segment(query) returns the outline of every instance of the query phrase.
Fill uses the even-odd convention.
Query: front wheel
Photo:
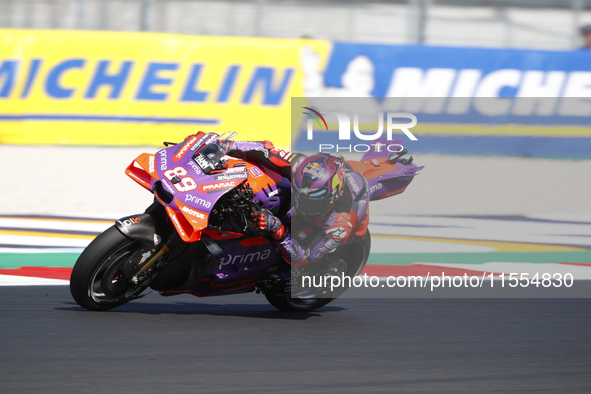
[[[133,299],[147,287],[147,285],[136,286],[124,278],[120,269],[123,264],[127,262],[134,252],[141,248],[140,244],[122,234],[116,227],[112,226],[92,241],[79,257],[73,269],[70,280],[70,291],[74,299],[80,306],[93,311],[104,311],[120,306]]]

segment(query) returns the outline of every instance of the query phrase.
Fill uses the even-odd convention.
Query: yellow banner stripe
[[[64,233],[50,233],[46,232],[26,231],[18,231],[0,230],[0,235],[5,235],[28,236],[42,237],[53,238],[79,239],[93,240],[97,236],[91,235],[70,234]]]

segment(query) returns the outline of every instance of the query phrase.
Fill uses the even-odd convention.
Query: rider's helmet
[[[319,153],[308,157],[302,161],[297,163],[292,178],[294,201],[294,206],[296,214],[300,215],[309,220],[314,220],[325,214],[335,206],[338,199],[342,196],[345,172],[345,161],[343,157],[339,155],[328,153]]]

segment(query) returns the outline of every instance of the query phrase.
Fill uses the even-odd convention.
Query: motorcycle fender
[[[126,217],[117,220],[115,226],[121,233],[130,238],[138,241],[146,245],[155,246],[160,242],[160,238],[156,233],[156,224],[153,218],[148,214],[140,214]]]

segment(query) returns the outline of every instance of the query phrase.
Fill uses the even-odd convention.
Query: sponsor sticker
[[[256,166],[251,168],[250,167],[249,171],[251,175],[253,178],[257,178],[264,175],[262,171],[257,167]]]
[[[186,206],[182,206],[181,211],[184,213],[186,213],[193,217],[201,220],[205,220],[206,218],[206,214],[200,211],[198,211]]]
[[[345,237],[346,235],[346,231],[343,227],[339,227],[337,228],[332,228],[326,231],[326,235],[331,238],[336,239],[341,239]]]
[[[149,173],[151,174],[155,173],[155,156],[151,155],[149,157],[148,163],[149,169]]]
[[[358,194],[360,191],[360,189],[352,175],[349,173],[347,173],[346,176],[348,181],[348,185],[352,188],[355,193]]]
[[[236,180],[233,181],[219,182],[207,184],[199,186],[199,190],[203,193],[214,193],[224,191],[228,189],[234,188],[240,184],[240,181]]]
[[[287,160],[292,156],[291,152],[276,148],[272,149],[272,151],[274,154],[279,155],[282,159]]]
[[[185,195],[185,203],[191,203],[193,204],[202,206],[206,208],[211,208],[211,202],[203,199],[198,196],[190,195],[186,194],[188,195]]]
[[[319,178],[326,172],[326,169],[318,163],[314,162],[310,162],[312,163],[307,163],[303,170],[302,169],[302,174],[310,174],[312,177]]]
[[[183,238],[187,238],[187,234],[186,233],[183,229],[175,213],[171,211],[170,217],[172,218],[173,223],[175,226],[175,227],[181,236]]]
[[[169,183],[164,180],[162,180],[161,183],[169,190],[171,194],[175,194],[176,192],[170,185]]]
[[[192,160],[191,159],[188,163],[190,167],[194,170],[197,175],[198,173],[198,175],[202,173],[201,168]]]
[[[127,234],[129,231],[128,227],[133,226],[131,225],[141,223],[141,219],[137,217],[132,217],[123,221],[117,220],[117,221],[121,226],[121,230]]]
[[[202,154],[198,154],[196,158],[195,156],[195,162],[200,166],[203,171],[208,172],[211,167],[209,163],[204,157]]]
[[[234,254],[236,255],[229,254],[220,258],[220,266],[231,264],[237,264],[256,263],[267,259],[272,257],[270,247],[262,251],[258,251],[245,254]]]
[[[248,173],[244,172],[240,173],[231,173],[229,174],[227,173],[215,176],[215,180],[218,181],[227,181],[240,179],[244,179],[248,178]]]
[[[197,136],[190,136],[188,140],[176,153],[173,158],[173,162],[178,162],[185,154],[190,148],[197,140]]]
[[[377,183],[377,184],[371,187],[370,190],[370,194],[374,193],[374,192],[383,188],[383,185],[381,183]]]
[[[407,187],[403,187],[386,193],[381,196],[382,199],[385,198],[400,194],[404,192],[406,188]]]
[[[191,147],[190,151],[194,152],[202,146],[212,141],[218,137],[214,134],[212,133],[208,133],[204,135]]]
[[[165,149],[163,149],[158,152],[160,156],[160,167],[161,171],[165,171],[167,168],[167,153]]]
[[[245,172],[246,170],[244,163],[239,163],[236,165],[233,166],[235,167],[228,168],[226,169],[226,173],[231,172]],[[238,166],[239,164],[243,164],[242,166]]]

